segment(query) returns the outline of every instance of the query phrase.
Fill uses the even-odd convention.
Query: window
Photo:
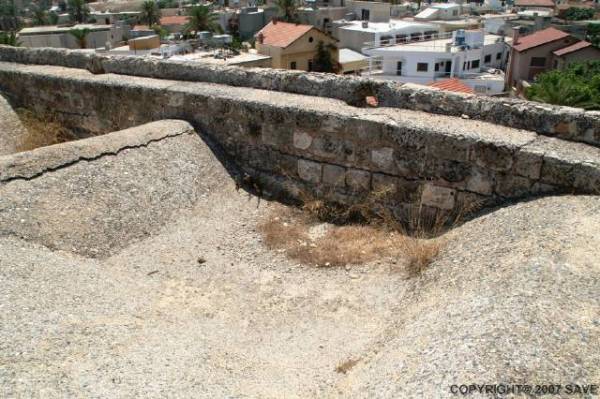
[[[297,63],[294,61],[290,63],[290,69],[294,70],[297,69]]]
[[[368,21],[370,18],[370,10],[366,9],[362,9],[361,12],[361,20],[366,21]]]
[[[427,72],[428,70],[428,63],[417,63],[417,72]]]
[[[458,14],[458,10],[453,10],[452,13],[453,16],[457,16]]]
[[[313,70],[313,60],[308,60],[308,70],[309,72]]]
[[[439,67],[440,65],[439,63],[435,63],[435,67],[434,68],[436,72],[439,71]]]
[[[393,38],[392,36],[387,36],[381,36],[380,40],[380,44],[382,45],[386,45],[390,44],[390,41],[394,39]]]
[[[496,60],[500,60],[502,57],[502,53],[497,53],[496,56]]]
[[[417,40],[421,39],[421,33],[413,33],[411,34],[410,35],[410,39],[413,40]]]
[[[397,62],[397,69],[396,74],[397,76],[401,76],[402,74],[402,62]]]
[[[535,67],[544,67],[546,62],[546,58],[544,57],[532,57],[531,59],[530,66]]]
[[[463,70],[466,70],[467,68],[467,62],[463,62]]]
[[[406,41],[407,37],[407,35],[403,34],[397,34],[395,38],[396,38],[396,43],[402,43]]]
[[[314,41],[313,37],[309,37],[308,39],[309,43],[312,43]]]
[[[480,64],[480,60],[475,60],[471,61],[471,69],[479,68]]]
[[[484,63],[486,64],[491,62],[491,54],[487,54],[489,55],[485,55],[484,59]]]

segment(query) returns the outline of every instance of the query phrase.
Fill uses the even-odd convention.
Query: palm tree
[[[586,82],[570,73],[566,73],[558,70],[548,72],[538,75],[535,83],[526,90],[526,97],[530,100],[558,105],[563,105],[588,109],[599,109],[598,99],[594,97],[594,93],[592,87]]]
[[[155,25],[160,22],[160,11],[155,1],[153,0],[147,0],[142,3],[141,17],[141,21],[146,24],[150,27]]]
[[[0,45],[6,45],[10,46],[17,47],[21,45],[17,38],[16,32],[0,32]]]
[[[297,22],[297,4],[295,0],[277,0],[276,4],[279,9],[280,15],[283,21],[290,22]]]
[[[69,32],[77,41],[80,48],[83,49],[87,47],[87,36],[90,32],[90,29],[86,28],[80,29],[77,28],[69,30]]]
[[[187,22],[186,31],[190,32],[191,31],[198,32],[205,31],[220,32],[221,28],[217,21],[218,16],[212,12],[208,6],[199,5],[191,8],[188,14],[190,18],[188,24]]]
[[[48,20],[47,16],[47,12],[43,9],[35,5],[32,9],[32,22],[34,26],[45,25],[47,24]]]
[[[69,13],[71,20],[78,23],[82,23],[86,21],[90,11],[89,8],[85,2],[85,0],[67,0],[67,12]]]

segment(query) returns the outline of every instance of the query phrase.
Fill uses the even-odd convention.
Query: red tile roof
[[[588,47],[592,45],[591,43],[584,41],[580,41],[574,44],[555,51],[552,53],[556,55],[556,56],[560,56],[574,52]]]
[[[455,92],[467,93],[471,94],[475,93],[473,89],[456,78],[451,78],[449,79],[439,80],[428,84],[428,86],[437,88],[443,90]]]
[[[517,44],[512,43],[515,50],[520,52],[526,50],[545,44],[568,37],[569,37],[569,34],[554,28],[548,28],[526,36],[520,37],[517,42]]]
[[[189,21],[189,17],[187,16],[166,16],[160,18],[160,25],[184,25]]]
[[[313,26],[290,23],[278,21],[275,23],[272,21],[256,34],[256,36],[262,35],[263,39],[263,44],[273,46],[285,48],[287,47],[313,28]]]
[[[552,0],[516,0],[515,2],[515,6],[522,7],[554,7],[556,3]]]

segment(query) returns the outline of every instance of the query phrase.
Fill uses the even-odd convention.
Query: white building
[[[24,47],[50,47],[75,49],[79,48],[79,44],[77,40],[69,31],[73,29],[87,29],[89,32],[86,38],[86,48],[112,47],[123,40],[125,31],[123,23],[119,23],[110,25],[92,24],[79,24],[71,26],[39,26],[22,29],[19,33],[19,39]]]
[[[403,42],[407,40],[414,40],[418,38],[430,38],[434,34],[438,32],[438,27],[433,24],[395,20],[391,20],[387,22],[349,21],[337,29],[334,34],[339,41],[339,48],[348,48],[361,53],[365,47],[372,48],[390,44]]]
[[[446,20],[459,19],[461,15],[461,5],[454,3],[433,3],[427,8],[414,16],[415,20],[421,20],[425,21],[430,20]]]
[[[486,94],[498,94],[504,91],[504,77],[501,70],[505,67],[508,51],[508,47],[503,36],[487,34],[480,30],[470,31],[459,30],[443,37],[425,41],[414,41],[410,43],[385,46],[366,50],[367,54],[371,56],[371,62],[370,73],[373,78],[421,84],[428,84],[438,79],[453,78],[458,78],[479,93]]]

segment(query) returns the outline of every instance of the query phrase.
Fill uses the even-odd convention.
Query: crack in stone
[[[125,145],[119,148],[115,151],[100,152],[98,155],[91,157],[82,156],[53,167],[48,167],[30,176],[17,175],[4,179],[0,179],[0,183],[7,183],[18,180],[27,181],[33,180],[47,173],[57,171],[71,166],[83,161],[90,162],[109,156],[116,156],[125,150],[129,149],[146,148],[151,144],[157,142],[191,133],[192,132],[187,131],[182,132],[158,138],[150,139],[146,142],[134,145]]]

